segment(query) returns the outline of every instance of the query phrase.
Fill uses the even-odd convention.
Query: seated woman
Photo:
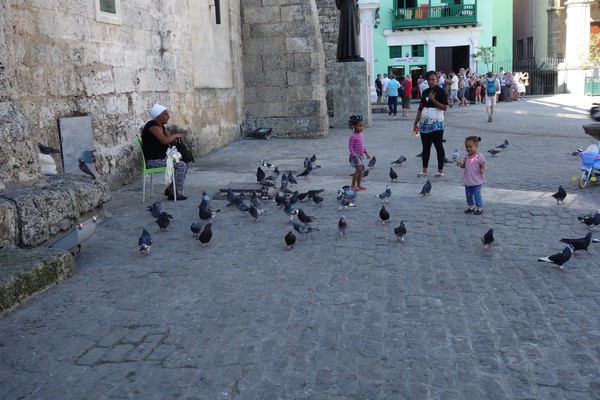
[[[151,119],[147,121],[142,130],[141,136],[142,140],[142,149],[146,161],[147,167],[162,167],[166,166],[166,152],[170,146],[174,146],[177,139],[182,138],[183,134],[170,134],[164,125],[169,121],[170,117],[169,111],[163,105],[155,104],[149,112]],[[184,200],[188,198],[183,194],[184,183],[187,171],[187,164],[181,160],[174,163],[174,169],[175,193],[172,184],[165,190],[165,195],[171,200],[177,199],[178,200]]]

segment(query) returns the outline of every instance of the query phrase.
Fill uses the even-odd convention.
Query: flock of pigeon
[[[269,199],[271,190],[276,192],[274,199],[276,206],[283,210],[288,217],[292,227],[283,238],[288,249],[293,249],[297,239],[295,232],[306,239],[308,233],[320,230],[312,225],[316,217],[307,214],[298,204],[312,201],[315,206],[321,206],[324,200],[321,194],[325,189],[310,190],[303,192],[290,189],[290,185],[298,184],[296,177],[305,177],[321,166],[316,163],[316,155],[305,158],[302,172],[294,176],[291,170],[282,174],[278,167],[264,160],[260,160],[260,165],[256,172],[256,182],[261,185],[261,190],[252,190],[248,204],[246,200],[246,193],[242,192],[236,195],[230,187],[227,191],[227,207],[235,208],[244,213],[248,213],[256,223],[268,212],[262,208],[261,200]],[[192,222],[190,230],[205,247],[212,239],[212,220],[221,209],[213,209],[209,195],[203,191],[199,212],[200,222]],[[587,251],[591,242],[600,242],[600,239],[593,239],[590,231],[585,237],[572,239],[560,239],[568,246],[561,252],[545,257],[541,257],[537,260],[554,264],[564,271],[562,267],[571,257],[573,253],[579,250]],[[340,211],[357,206],[354,202],[358,196],[358,192],[345,185],[337,191],[336,200]],[[163,210],[160,202],[156,202],[147,208],[162,232],[166,230],[173,216]],[[381,200],[382,204],[379,214],[380,220],[384,225],[390,221],[390,214],[385,206],[392,195],[391,187],[387,184],[385,190],[374,196]],[[150,253],[152,239],[149,232],[144,228],[138,244],[140,253]],[[592,230],[600,225],[600,209],[595,213],[577,218]],[[400,221],[399,225],[393,229],[394,234],[399,242],[403,243],[407,230],[404,221]],[[494,229],[489,229],[480,239],[487,250],[494,243]],[[348,228],[347,219],[343,214],[338,220],[338,232],[343,238]],[[553,196],[558,204],[562,204],[568,195],[561,185]],[[431,195],[432,183],[428,178],[419,194],[423,196]],[[391,182],[397,182],[398,174],[391,166],[388,174]],[[509,146],[506,139],[497,149],[488,151],[494,155]],[[400,166],[406,161],[406,157],[401,156],[390,164]],[[368,165],[369,169],[375,167],[377,157],[372,157]],[[456,149],[452,156],[453,162],[458,159],[460,153]],[[202,222],[207,223],[203,228]]]

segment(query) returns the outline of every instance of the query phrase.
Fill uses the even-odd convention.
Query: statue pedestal
[[[334,108],[333,127],[338,128],[348,128],[348,122],[351,115],[362,115],[366,127],[370,127],[372,123],[372,117],[370,97],[370,92],[367,63],[363,61],[355,62],[336,62],[333,66],[333,86]]]

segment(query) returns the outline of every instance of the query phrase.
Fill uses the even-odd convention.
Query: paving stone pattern
[[[591,143],[580,126],[588,121],[585,101],[562,95],[499,105],[494,122],[488,124],[483,104],[449,110],[446,148],[449,157],[456,147],[464,155],[464,137],[474,134],[482,136],[482,153],[509,139],[509,148],[494,157],[487,155],[487,183],[483,190],[485,204],[482,216],[466,215],[461,169],[449,164],[444,178],[433,179],[431,196],[418,196],[424,180],[415,176],[420,169],[420,139],[411,136],[412,120],[376,113],[373,127],[365,131],[365,144],[378,161],[364,182],[368,190],[359,193],[356,208],[339,211],[334,197],[338,188],[349,183],[352,170],[347,161],[348,130],[334,128],[325,139],[241,140],[198,160],[189,172],[186,201],[162,204],[175,217],[166,232],[161,232],[141,202],[140,181],[114,192],[102,215],[95,236],[83,245],[74,276],[0,319],[0,398],[14,399],[600,399],[600,244],[592,244],[589,254],[580,252],[560,270],[535,259],[564,249],[560,237],[583,237],[589,230],[575,218],[600,208],[600,184],[581,190],[570,179],[579,174],[580,160],[566,153]],[[211,204],[221,210],[213,220],[213,240],[205,247],[192,237],[189,226],[196,219],[201,190],[213,194],[229,183],[253,182],[260,158],[300,173],[304,157],[315,153],[321,166],[292,189],[302,190],[324,188],[325,205],[299,204],[319,228],[288,250],[282,238],[292,228],[286,215],[272,203],[263,204],[267,212],[258,223],[217,198]],[[385,189],[390,162],[402,154],[409,160],[396,169],[400,183],[390,183],[393,193],[388,204],[392,222],[384,226],[377,216],[382,202],[374,196]],[[145,226],[155,239],[150,255],[139,255],[136,241]],[[398,243],[392,230],[403,219],[408,229],[405,243]],[[561,184],[569,192],[564,206],[558,206],[551,196]],[[491,227],[497,240],[487,251],[479,239]],[[347,236],[339,237],[336,222],[343,213],[349,221]],[[153,200],[164,200],[157,189]]]

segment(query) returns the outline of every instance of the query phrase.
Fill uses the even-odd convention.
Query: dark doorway
[[[404,66],[389,66],[388,69],[388,76],[390,76],[393,74],[397,76],[395,77],[399,77],[405,74],[405,70]]]
[[[467,44],[466,46],[444,47],[436,47],[436,71],[443,71],[447,73],[451,71],[458,72],[460,68],[468,68],[470,64],[470,57],[469,50],[470,48]]]

